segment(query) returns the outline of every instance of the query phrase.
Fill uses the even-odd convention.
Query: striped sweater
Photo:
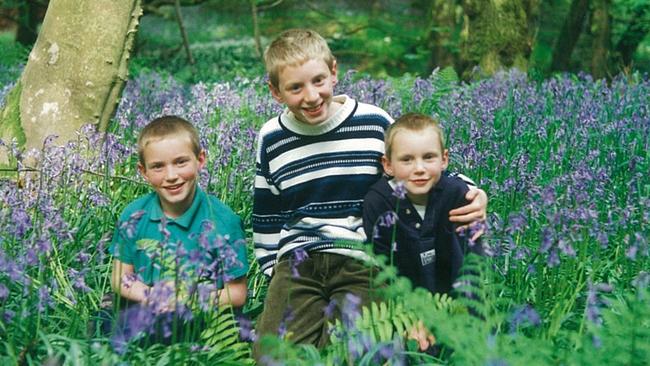
[[[258,138],[253,214],[253,227],[256,258],[265,274],[271,275],[273,266],[279,258],[290,254],[299,247],[309,252],[316,251],[335,253],[361,258],[366,256],[359,245],[335,246],[335,240],[343,240],[347,243],[363,243],[366,238],[362,224],[362,208],[364,196],[381,175],[380,159],[384,152],[384,132],[393,119],[379,107],[357,102],[343,94],[333,99],[343,104],[332,117],[317,125],[308,125],[296,120],[288,110],[264,124]]]

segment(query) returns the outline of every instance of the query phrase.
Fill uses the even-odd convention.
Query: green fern
[[[396,337],[404,337],[407,333],[409,329],[413,328],[420,318],[417,312],[408,308],[403,300],[398,299],[394,301],[390,300],[387,302],[374,302],[368,307],[363,305],[360,315],[355,321],[355,329],[363,335],[370,337],[373,343],[383,343],[392,341]],[[445,294],[438,294],[432,295],[428,292],[424,295],[428,297],[426,301],[430,304],[430,310],[445,312],[447,314],[454,314],[466,312],[464,306],[457,301]],[[345,330],[340,320],[337,319],[334,323],[331,338],[332,343],[343,342],[345,335],[349,333],[349,330]]]
[[[246,343],[241,341],[239,337],[239,327],[233,315],[232,308],[228,307],[221,307],[216,311],[212,311],[207,314],[206,327],[201,333],[200,339],[202,344],[210,348],[208,352],[210,362],[214,364],[220,364],[230,363],[242,365],[253,364],[250,353],[250,346]]]
[[[420,107],[421,112],[427,114],[431,115],[435,114],[439,115],[443,112],[439,105],[441,100],[442,100],[458,86],[459,82],[459,78],[453,67],[449,66],[441,70],[437,70],[432,73],[429,79],[434,89],[430,98],[423,101]]]
[[[587,364],[585,363],[608,365],[650,365],[650,291],[646,289],[639,289],[637,294],[629,294],[622,298],[609,300],[614,304],[609,308],[603,310],[602,317],[603,321],[602,325],[590,323],[588,332],[584,337],[583,342],[584,346],[577,352],[572,355],[573,360],[568,364]]]

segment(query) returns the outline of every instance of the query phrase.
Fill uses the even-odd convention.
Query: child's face
[[[205,151],[200,151],[198,158],[193,151],[189,136],[182,135],[170,136],[157,140],[150,141],[144,149],[144,165],[138,164],[139,171],[154,189],[158,195],[163,211],[168,217],[175,218],[183,214],[191,205],[194,198],[198,173],[205,164]]]
[[[404,182],[408,197],[412,203],[423,205],[427,202],[428,193],[439,180],[442,172],[448,167],[448,151],[442,149],[438,133],[432,128],[426,128],[420,131],[413,131],[404,129],[400,130],[394,135],[391,147],[392,152],[389,160],[385,155],[382,159],[385,172],[400,181]]]
[[[299,121],[311,125],[316,125],[328,119],[336,111],[338,104],[332,103],[333,91],[334,87],[337,82],[337,71],[335,61],[331,70],[324,60],[311,59],[298,66],[286,66],[279,72],[277,88],[269,84],[273,96],[277,101],[286,105]]]

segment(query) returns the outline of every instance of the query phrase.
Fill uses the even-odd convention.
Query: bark
[[[591,31],[593,39],[592,46],[592,51],[591,70],[592,76],[596,79],[605,78],[608,74],[608,62],[610,50],[611,26],[611,19],[609,11],[610,7],[610,0],[594,0],[591,18]]]
[[[431,51],[428,63],[428,70],[432,71],[437,67],[443,68],[447,66],[455,66],[458,62],[458,53],[457,44],[454,40],[454,34],[460,21],[457,17],[457,4],[456,0],[432,0],[429,7],[428,16],[430,20],[427,38],[427,46]]]
[[[97,125],[100,130],[105,130],[109,120],[112,116],[127,77],[127,63],[141,13],[140,0],[97,0],[80,2],[75,0],[51,0],[40,32],[18,84],[21,96],[6,105],[0,116],[0,125],[4,140],[21,134],[11,133],[17,125],[24,134],[26,150],[40,147],[45,137],[53,134],[59,136],[57,143],[62,144],[75,137],[75,132],[83,125],[89,123]],[[20,118],[16,122],[16,110]]]
[[[459,70],[465,79],[469,77],[474,66],[479,66],[482,73],[488,75],[493,74],[501,69],[514,67],[523,70],[527,70],[528,61],[532,48],[532,40],[529,35],[527,8],[521,0],[463,0],[462,6],[465,13],[464,28],[461,34],[461,61]]]
[[[552,57],[551,68],[552,71],[564,71],[568,70],[571,55],[574,49],[582,30],[589,6],[589,0],[573,0],[568,14],[556,42]]]
[[[38,25],[42,18],[40,6],[38,2],[33,0],[19,2],[18,11],[18,20],[15,40],[25,46],[32,46],[37,39],[38,31],[37,32]]]
[[[643,40],[648,32],[650,32],[650,22],[645,19],[646,15],[650,10],[650,2],[646,2],[637,7],[629,24],[615,48],[621,57],[622,67],[631,67],[633,56],[638,46]]]
[[[177,23],[178,23],[182,39],[184,49],[185,49],[189,64],[193,65],[195,62],[192,56],[190,48],[187,34],[182,17],[180,0],[176,0],[174,5]]]
[[[263,53],[262,49],[260,32],[259,30],[258,15],[257,0],[251,0],[251,12],[252,18],[255,47],[256,55],[261,58]]]

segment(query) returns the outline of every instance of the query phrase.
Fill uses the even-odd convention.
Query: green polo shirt
[[[197,186],[196,192],[192,205],[184,214],[174,219],[165,217],[157,194],[153,192],[137,199],[126,207],[117,223],[109,250],[111,254],[125,264],[131,264],[144,283],[150,285],[162,279],[172,279],[176,273],[204,276],[208,278],[216,278],[218,287],[223,287],[222,278],[228,281],[247,275],[248,267],[245,238],[241,219],[227,206],[214,196],[206,194]]]

